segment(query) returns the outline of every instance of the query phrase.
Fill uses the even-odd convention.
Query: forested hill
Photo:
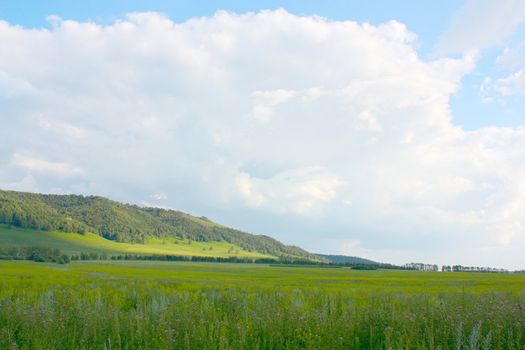
[[[135,243],[143,243],[149,237],[176,237],[196,241],[225,241],[247,250],[280,257],[293,257],[320,260],[324,260],[297,247],[285,245],[270,237],[262,235],[254,235],[217,224],[205,218],[199,218],[179,211],[144,207],[120,203],[106,198],[95,196],[38,194],[0,190],[0,223],[8,224],[19,227],[43,230],[57,230],[82,234],[86,232],[92,232],[106,238],[120,242]]]
[[[353,256],[337,255],[330,255],[316,254],[316,255],[329,261],[333,263],[344,264],[353,264],[372,265],[376,265],[380,263],[378,263],[374,261],[363,258]]]

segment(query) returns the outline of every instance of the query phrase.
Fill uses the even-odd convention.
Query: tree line
[[[52,262],[62,264],[66,264],[70,262],[70,256],[62,253],[59,249],[45,247],[35,246],[30,247],[16,247],[0,248],[0,260],[27,260],[39,262]]]
[[[508,273],[509,271],[505,269],[487,267],[467,266],[457,265],[443,265],[442,267],[442,271],[445,272],[479,272],[500,273]]]
[[[299,266],[344,267],[350,268],[354,270],[406,270],[429,271],[439,271],[436,265],[414,263],[406,264],[402,266],[392,264],[378,263],[371,264],[355,263],[328,263],[306,259],[288,258],[273,259],[269,258],[227,257],[193,256],[173,255],[148,255],[130,254],[110,255],[105,252],[81,252],[77,254],[70,255],[62,253],[59,249],[39,246],[33,246],[29,247],[14,247],[0,248],[0,260],[26,260],[38,262],[51,262],[61,264],[66,264],[73,261],[114,260],[112,261],[125,260],[148,261],[168,261],[230,263],[265,264]],[[458,265],[443,265],[441,271],[446,272],[478,272],[501,273],[525,273],[525,270],[513,271],[487,267],[473,267]]]

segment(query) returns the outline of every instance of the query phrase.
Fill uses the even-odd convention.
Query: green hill
[[[70,255],[78,255],[82,253],[105,253],[110,256],[115,255],[133,254],[144,255],[169,255],[184,256],[217,257],[226,258],[231,256],[246,258],[273,258],[275,257],[255,252],[249,252],[235,245],[224,242],[191,242],[174,238],[161,239],[152,237],[144,243],[121,243],[109,240],[92,233],[81,234],[58,231],[44,231],[12,227],[1,224],[0,229],[0,247],[17,247],[40,246],[59,249],[63,253]]]
[[[200,218],[178,211],[124,204],[101,197],[95,196],[40,194],[0,190],[0,224],[8,225],[1,228],[5,241],[0,240],[0,244],[4,245],[11,241],[12,234],[29,235],[27,230],[8,230],[8,226],[28,229],[39,230],[40,237],[46,237],[46,242],[64,243],[68,246],[78,245],[95,249],[101,248],[116,252],[128,252],[154,254],[224,256],[232,256],[234,251],[243,256],[263,257],[296,258],[312,260],[325,260],[294,246],[288,246],[268,236],[251,234],[223,226],[204,218]],[[64,250],[78,251],[79,247]],[[34,240],[34,236],[28,236],[30,241]]]
[[[348,264],[374,265],[376,265],[380,264],[380,263],[367,259],[353,256],[337,255],[330,255],[316,254],[316,255],[333,263]]]

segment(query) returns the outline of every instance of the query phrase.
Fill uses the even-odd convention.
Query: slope
[[[380,263],[367,259],[353,256],[339,255],[330,255],[316,254],[316,255],[329,261],[333,263],[352,264],[372,265],[376,265]]]
[[[135,254],[148,255],[169,255],[184,256],[217,257],[225,258],[230,257],[255,258],[273,258],[275,257],[254,252],[249,252],[237,246],[224,242],[189,242],[174,238],[161,240],[153,237],[143,244],[121,243],[105,239],[96,234],[88,233],[82,234],[57,231],[44,231],[11,227],[0,225],[0,247],[4,248],[13,247],[42,246],[59,249],[63,253],[70,255],[78,255],[82,253],[105,253],[109,255]]]
[[[134,205],[120,203],[99,196],[60,195],[40,194],[0,190],[0,223],[25,228],[50,231],[74,232],[83,234],[90,232],[110,240],[121,243],[147,244],[155,239],[163,241],[167,239],[188,240],[195,242],[213,242],[236,246],[244,251],[279,257],[296,258],[311,260],[324,260],[297,247],[285,245],[269,236],[255,235],[223,226],[202,218],[195,217],[179,211],[155,208],[145,208]]]

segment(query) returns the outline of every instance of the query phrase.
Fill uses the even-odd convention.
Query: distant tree
[[[70,259],[68,255],[63,254],[61,255],[60,256],[56,262],[60,264],[66,264],[70,262]]]

